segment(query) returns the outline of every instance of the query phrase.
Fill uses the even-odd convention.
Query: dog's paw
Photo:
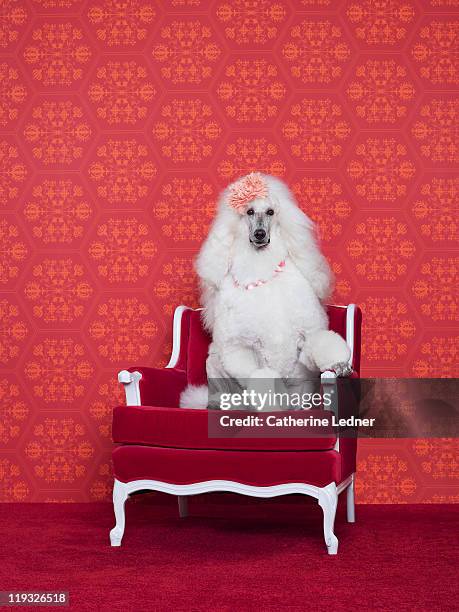
[[[349,362],[340,362],[331,366],[329,369],[335,373],[337,377],[346,377],[350,375],[353,371],[352,367],[350,366]]]
[[[349,362],[351,355],[350,349],[343,338],[335,332],[330,330],[320,330],[307,336],[307,343],[302,352],[309,356],[311,362],[315,364],[315,368],[321,372],[338,368],[339,372],[344,371]],[[301,361],[306,365],[305,360]],[[340,373],[339,376],[345,375]]]

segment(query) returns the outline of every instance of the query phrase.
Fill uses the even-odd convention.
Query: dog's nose
[[[256,231],[255,229],[254,235],[255,239],[260,241],[264,239],[266,236],[266,231],[262,229],[257,229]]]

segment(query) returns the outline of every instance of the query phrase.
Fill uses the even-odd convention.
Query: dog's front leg
[[[252,375],[261,365],[258,355],[254,349],[241,345],[226,346],[222,352],[220,357],[225,371],[228,377],[237,379],[238,381],[250,378]]]
[[[232,346],[228,351],[226,347],[222,350],[217,344],[211,343],[209,350],[209,354],[206,362],[206,366],[208,385],[208,407],[212,409],[222,409],[222,399],[226,396],[233,394],[239,394],[245,388],[245,382],[241,380],[241,373],[243,367],[253,368],[254,365],[247,353],[236,350]]]
[[[320,330],[307,335],[303,347],[299,356],[299,360],[309,369],[316,369],[322,372],[329,370],[335,371],[338,376],[348,376],[352,371],[350,360],[351,353],[349,347],[343,338],[338,334],[330,330]]]

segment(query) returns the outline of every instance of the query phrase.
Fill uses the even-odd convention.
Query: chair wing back
[[[206,361],[208,354],[208,348],[211,341],[211,337],[205,329],[202,324],[200,311],[192,311],[190,318],[189,333],[189,341],[187,353],[187,379],[189,384],[198,385],[202,385],[207,384]]]
[[[208,349],[211,340],[210,336],[203,327],[201,319],[201,309],[195,310],[180,305],[176,310],[174,315],[173,334],[173,346],[172,355],[168,367],[172,367],[180,370],[186,371],[188,384],[197,385],[203,385],[207,383],[206,364]]]
[[[169,367],[173,367],[187,372],[187,378],[188,384],[199,385],[207,384],[206,361],[211,337],[203,327],[201,319],[201,310],[194,310],[181,306],[176,311],[174,318],[174,334],[173,351]],[[340,334],[348,343],[352,352],[352,365],[355,372],[360,374],[361,334],[361,310],[354,305],[345,306],[327,305],[330,329]]]

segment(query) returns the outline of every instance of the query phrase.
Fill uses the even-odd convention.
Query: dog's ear
[[[308,280],[319,299],[324,300],[328,298],[333,290],[333,275],[328,262],[321,252],[317,241],[314,223],[307,216],[298,206],[292,194],[284,184],[276,179],[270,189],[278,203],[280,230],[287,247],[290,256],[304,277]]]
[[[215,294],[219,289],[224,278],[228,272],[230,265],[231,255],[238,219],[237,213],[228,207],[226,203],[227,191],[221,196],[216,217],[197,257],[195,267],[200,280],[202,296],[202,301],[204,308],[204,323],[210,331],[213,326],[213,310],[212,306]]]
[[[231,251],[235,235],[235,227],[237,220],[237,214],[226,205],[222,196],[216,217],[202,246],[196,261],[196,269],[202,283],[218,289],[223,279],[229,270]]]

